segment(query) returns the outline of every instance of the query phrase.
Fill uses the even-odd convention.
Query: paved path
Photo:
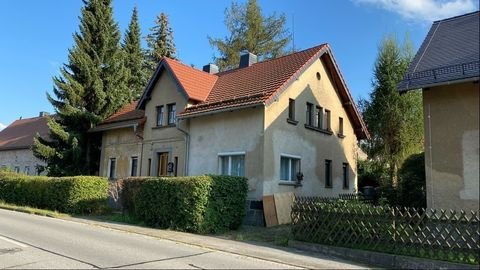
[[[63,268],[87,269],[98,268],[162,268],[207,269],[229,268],[242,269],[280,269],[309,267],[314,268],[358,268],[361,266],[325,259],[321,259],[290,253],[283,250],[279,250],[205,236],[200,236],[168,231],[76,219],[66,220],[44,217],[9,211],[0,209],[0,268]],[[279,260],[262,256],[270,254],[275,254],[285,259]],[[195,242],[195,237],[199,237],[204,240],[204,244]],[[248,252],[252,253],[258,256],[250,256]],[[288,256],[295,257],[292,262]],[[163,236],[154,234],[159,231]],[[212,242],[217,244],[212,248]],[[297,257],[304,256],[304,260]]]

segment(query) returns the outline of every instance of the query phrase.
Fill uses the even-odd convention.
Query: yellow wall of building
[[[245,175],[249,180],[249,190],[248,199],[258,199],[262,197],[263,162],[263,106],[251,108],[190,118],[190,132],[191,133],[189,175],[198,175],[210,173],[216,174],[220,173],[219,154],[226,153],[245,153]]]
[[[280,192],[293,192],[298,195],[313,196],[335,196],[341,193],[350,193],[355,191],[357,187],[357,163],[356,159],[357,139],[350,120],[343,106],[339,95],[326,71],[326,66],[319,58],[282,93],[276,99],[273,103],[265,108],[264,181],[264,195]],[[282,184],[286,182],[280,181],[280,158],[282,154],[292,155],[301,157],[301,169],[304,174],[304,178],[301,188]],[[307,102],[317,105],[331,111],[331,127],[333,134],[329,135],[313,130],[305,128],[306,118]],[[325,188],[325,159],[332,160],[332,188]],[[299,121],[297,125],[293,125],[287,122],[288,114],[289,99],[295,99],[295,120]],[[343,163],[349,163],[349,189],[343,189]],[[344,138],[338,137],[339,123],[339,117],[343,118]],[[320,80],[317,79],[317,71],[320,75]]]
[[[293,192],[300,195],[335,196],[341,193],[350,193],[355,191],[357,186],[356,161],[357,140],[350,120],[322,61],[318,59],[310,66],[269,105],[198,116],[180,120],[180,127],[190,133],[190,145],[188,175],[198,175],[210,173],[220,173],[220,161],[219,154],[232,153],[245,153],[245,175],[249,180],[249,192],[248,199],[258,200],[267,195],[284,192]],[[151,98],[147,103],[145,109],[146,120],[143,132],[143,144],[136,139],[131,129],[104,132],[104,147],[101,170],[104,176],[109,172],[107,166],[109,157],[122,154],[126,156],[143,152],[141,156],[141,176],[148,176],[149,158],[151,162],[150,174],[154,176],[157,169],[157,152],[169,152],[169,161],[173,161],[173,157],[178,157],[178,175],[185,175],[184,166],[186,143],[185,135],[175,127],[156,127],[156,106],[163,105],[167,115],[166,104],[176,103],[177,112],[182,112],[189,102],[182,91],[178,88],[170,74],[163,72],[151,93]],[[331,127],[333,134],[329,135],[305,128],[306,118],[306,101],[331,111]],[[304,180],[299,188],[280,181],[280,158],[282,154],[292,155],[301,157],[301,170],[304,174]],[[296,115],[297,125],[287,124],[289,98],[296,99]],[[332,188],[325,188],[325,159],[332,160]],[[348,163],[349,173],[349,188],[343,189],[343,163]],[[126,171],[128,164],[126,160],[120,159],[117,166],[119,171]],[[339,117],[343,118],[344,138],[337,136],[339,128]],[[124,138],[124,144],[113,142],[116,137]],[[317,80],[317,71],[322,79]]]
[[[431,208],[454,209],[466,209],[479,210],[479,83],[469,83],[455,84],[424,89],[423,94],[425,129],[425,158],[427,189],[427,207]]]
[[[151,93],[151,99],[146,104],[145,111],[146,121],[144,129],[144,145],[142,171],[142,175],[148,175],[149,159],[151,160],[151,170],[150,175],[155,175],[158,168],[158,161],[157,152],[169,152],[169,162],[174,162],[174,157],[178,157],[177,175],[181,176],[184,175],[185,153],[185,135],[174,126],[176,125],[165,127],[157,127],[157,115],[156,106],[164,105],[164,124],[166,124],[166,120],[168,116],[167,104],[176,103],[177,114],[183,111],[187,104],[187,98],[183,91],[178,87],[173,78],[168,72],[164,71],[158,80]],[[180,126],[186,129],[184,121],[182,121]]]
[[[141,141],[135,134],[132,126],[128,128],[123,128],[111,130],[103,132],[100,168],[99,175],[105,177],[109,177],[110,163],[110,158],[115,158],[116,162],[115,179],[122,179],[131,176],[131,157],[138,157],[138,163],[140,167],[141,145]],[[141,172],[137,169],[137,175]]]

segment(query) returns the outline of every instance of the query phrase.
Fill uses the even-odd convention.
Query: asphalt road
[[[206,269],[232,268],[237,269],[281,269],[292,268],[292,266],[224,252],[216,251],[146,236],[63,220],[20,213],[0,209],[0,268],[21,268],[40,269],[38,268],[83,269],[108,268],[117,269],[161,268]]]

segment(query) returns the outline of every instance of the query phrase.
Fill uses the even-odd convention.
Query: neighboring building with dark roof
[[[37,168],[40,166],[45,166],[44,162],[34,157],[31,149],[33,145],[33,138],[38,134],[44,138],[48,137],[49,131],[46,114],[42,112],[39,117],[20,119],[15,121],[4,129],[0,131],[0,168],[9,168],[14,171],[31,175],[35,175],[38,174]]]
[[[455,209],[466,209],[479,210],[479,137],[480,53],[479,35],[480,31],[480,11],[459,16],[434,22],[423,43],[412,62],[404,78],[398,86],[398,90],[402,92],[421,88],[423,92],[423,100],[425,135],[425,163],[427,187],[427,207],[432,208]]]
[[[285,193],[289,194],[330,196],[354,192],[357,187],[357,140],[367,138],[369,134],[337,65],[330,48],[326,43],[312,48],[274,59],[256,63],[255,56],[247,52],[242,53],[240,68],[218,73],[216,67],[210,64],[202,71],[168,58],[162,59],[138,103],[130,103],[91,131],[103,131],[103,138],[100,174],[112,178],[121,178],[133,175],[139,176],[222,174],[246,176],[249,180],[249,201],[254,201],[251,208],[260,208],[263,196]],[[277,213],[289,211],[289,202],[277,204]]]

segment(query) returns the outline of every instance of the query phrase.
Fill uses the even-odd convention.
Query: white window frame
[[[30,173],[30,167],[29,166],[25,166],[24,169],[24,174],[29,175]]]
[[[291,179],[289,180],[285,179],[281,179],[281,159],[282,157],[287,158],[289,158],[289,163],[288,168],[289,172],[288,173],[289,177],[291,177],[292,159],[298,159],[300,163],[300,172],[301,170],[301,156],[294,155],[282,153],[280,155],[280,173],[279,178],[281,182],[285,182],[289,183],[294,182],[297,180],[295,179]]]
[[[16,173],[20,173],[20,166],[14,166],[14,172]]]
[[[218,174],[231,175],[232,169],[232,156],[244,156],[244,160],[245,160],[246,152],[244,151],[241,151],[237,152],[222,152],[217,154],[218,156]],[[221,161],[222,157],[228,157],[228,173],[226,174],[223,173],[222,170],[222,166]],[[246,171],[245,166],[244,165],[244,171],[245,169],[244,176]]]
[[[139,156],[138,155],[134,155],[130,157],[129,162],[129,171],[128,173],[130,177],[138,177],[139,175],[139,162],[138,164],[139,160]],[[136,173],[136,176],[132,176],[131,173],[132,175],[133,159],[136,158],[137,160],[137,169],[135,173]]]

